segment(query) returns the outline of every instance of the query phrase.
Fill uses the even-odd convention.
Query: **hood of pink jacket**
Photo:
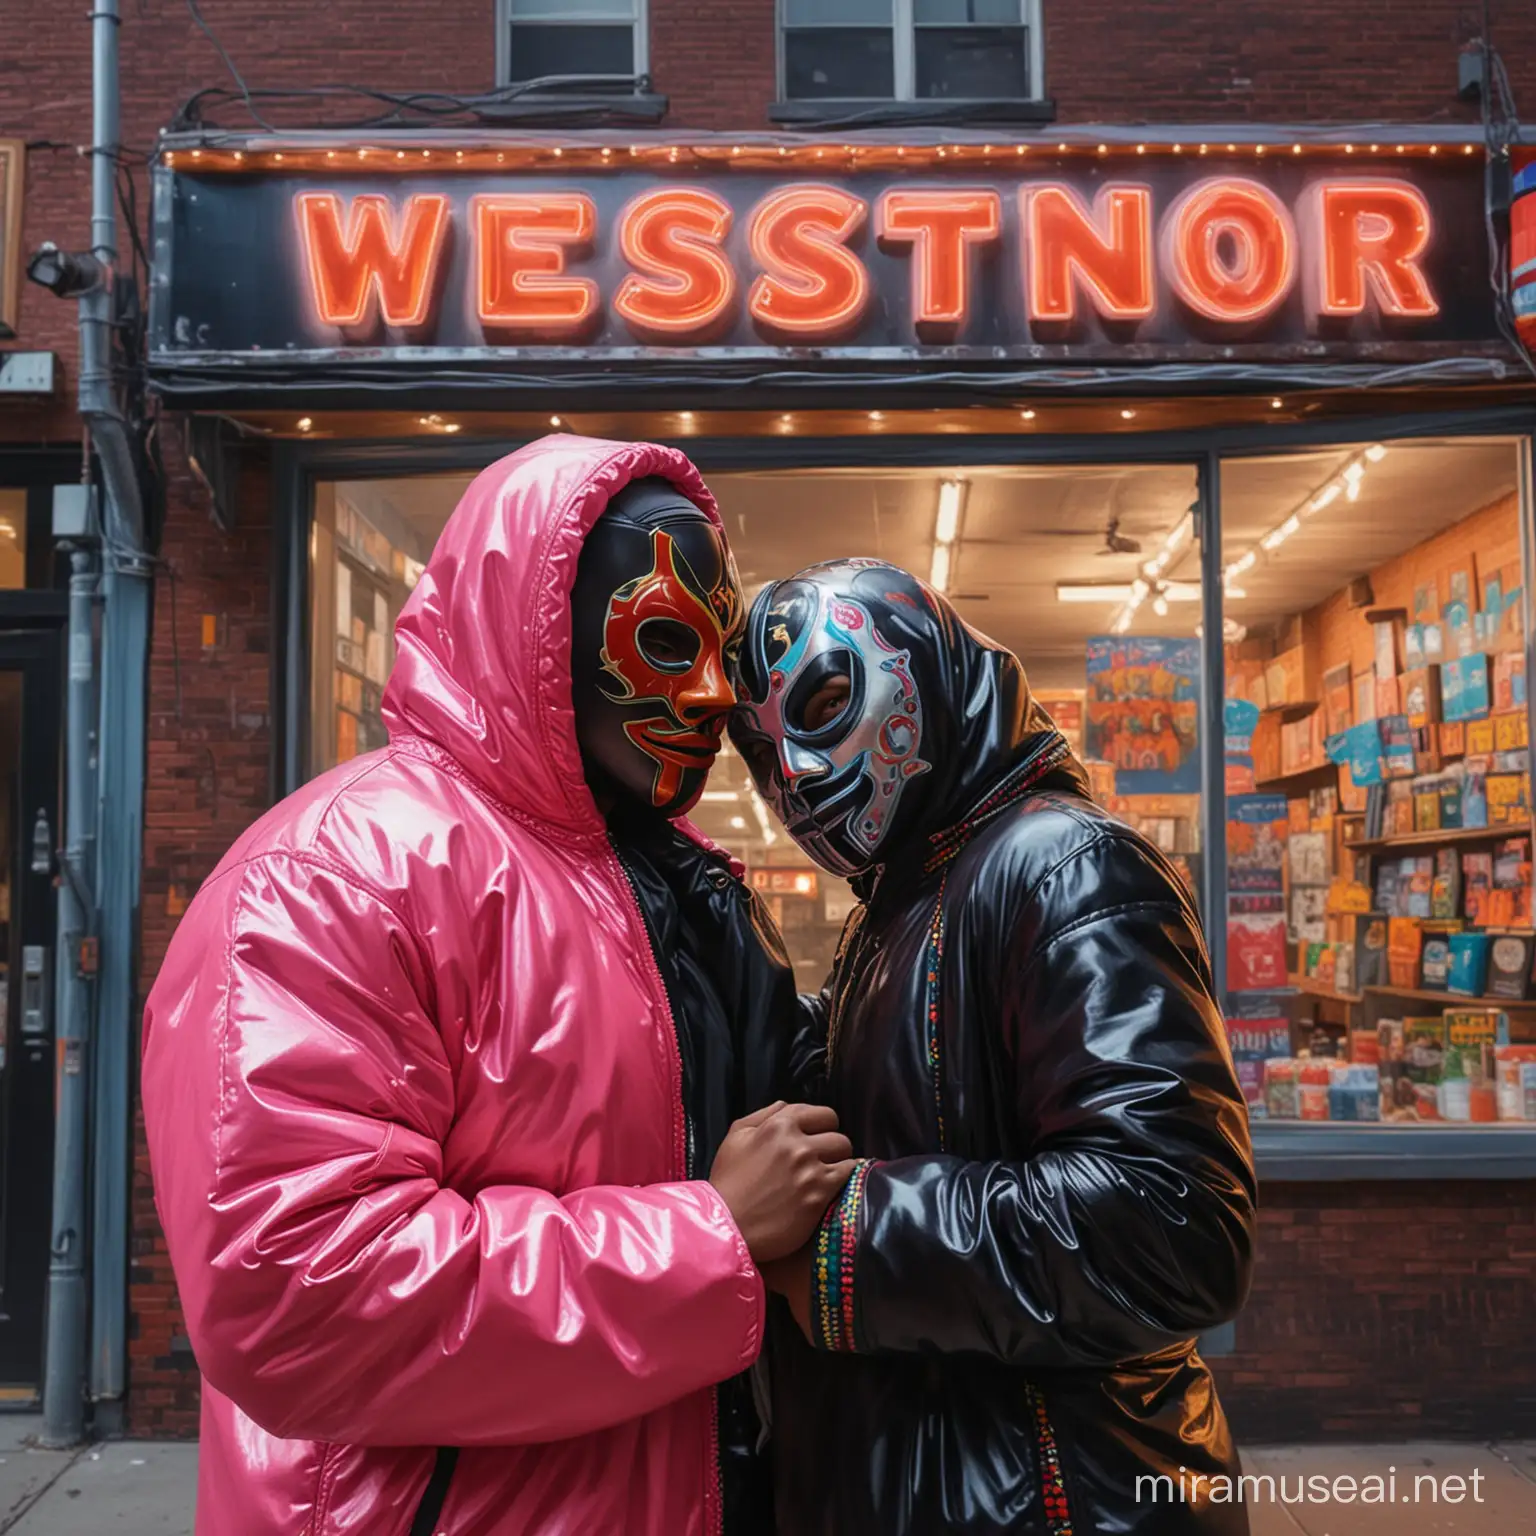
[[[574,726],[571,680],[571,594],[583,541],[614,495],[633,480],[664,476],[719,525],[715,501],[687,456],[665,446],[560,435],[542,439],[485,469],[466,490],[396,626],[397,659],[383,699],[383,716],[392,736],[407,731],[437,746],[504,805],[569,831],[599,831],[602,823],[584,777]]]

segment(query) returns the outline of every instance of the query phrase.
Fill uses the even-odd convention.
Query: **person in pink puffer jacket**
[[[757,1359],[765,1322],[761,1266],[801,1246],[847,1177],[849,1149],[829,1111],[776,1103],[814,1076],[818,1042],[776,934],[729,864],[680,818],[699,795],[732,700],[725,667],[741,630],[741,597],[713,501],[687,458],[667,448],[556,436],[492,465],[468,489],[396,626],[397,660],[383,700],[390,745],[322,775],[268,813],[232,847],[189,907],[145,1008],[143,1094],[156,1197],[204,1385],[197,1530],[207,1536],[691,1536],[771,1527],[771,1510],[746,1486],[757,1437],[741,1376]]]

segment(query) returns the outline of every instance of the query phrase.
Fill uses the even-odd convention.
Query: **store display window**
[[[1225,762],[1224,801],[1202,795],[1202,700],[1217,657],[1203,642],[1198,472],[1192,463],[953,464],[911,468],[709,470],[750,600],[765,583],[820,560],[859,554],[889,559],[945,590],[967,622],[1020,654],[1036,691],[1089,769],[1096,797],[1159,844],[1197,896],[1224,981],[1229,1036],[1253,1116],[1282,1125],[1536,1126],[1536,916],[1532,910],[1527,628],[1529,551],[1522,540],[1521,449],[1511,438],[1378,440],[1225,459],[1220,466]],[[316,773],[383,743],[380,699],[393,659],[392,626],[473,471],[316,482],[310,532],[308,772]],[[820,987],[855,898],[846,883],[813,866],[775,822],[738,757],[725,750],[694,814],[704,831],[740,859],[783,931],[803,989]]]
[[[310,538],[310,705],[308,765],[311,776],[387,743],[380,710],[383,689],[394,660],[393,626],[448,518],[473,476],[466,474],[317,482]]]
[[[900,564],[945,591],[968,624],[1020,654],[1036,692],[1088,766],[1099,795],[1156,840],[1197,890],[1201,816],[1199,741],[1199,565],[1160,587],[1156,633],[1125,633],[1126,616],[1145,583],[1141,567],[1189,549],[1197,484],[1192,466],[1084,465],[1058,467],[962,465],[917,470],[859,469],[711,474],[749,599],[766,582],[821,560],[866,555]],[[739,759],[727,754],[717,765],[696,816],[705,832],[740,856],[783,931],[803,990],[818,988],[825,977],[854,898],[847,884],[817,869],[773,821]]]
[[[1505,1123],[1536,1126],[1536,980],[1532,907],[1526,561],[1522,540],[1519,447],[1509,440],[1356,443],[1313,452],[1229,460],[1221,469],[1226,665],[1227,914],[1214,942],[1225,942],[1229,1033],[1252,1113],[1266,1120],[1448,1126]]]

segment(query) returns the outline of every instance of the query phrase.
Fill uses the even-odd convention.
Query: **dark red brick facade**
[[[1240,1439],[1256,1443],[1284,1440],[1355,1441],[1536,1435],[1536,1333],[1531,1326],[1536,1280],[1536,1186],[1527,1183],[1460,1181],[1266,1186],[1261,1192],[1260,1233],[1254,1290],[1237,1326],[1237,1353],[1212,1361],[1225,1405]]]
[[[1523,1361],[1527,1380],[1536,1381],[1528,1302],[1536,1283],[1536,1211],[1527,1185],[1290,1186],[1267,1190],[1255,1297],[1239,1326],[1240,1352],[1219,1368],[1234,1421],[1247,1436],[1486,1432],[1493,1423],[1536,1434],[1536,1400],[1481,1385],[1483,1368]],[[1479,32],[1481,6],[1447,0],[1256,0],[1242,6],[1045,0],[1047,90],[1064,121],[1472,121],[1475,111],[1455,98],[1457,50]],[[176,578],[159,581],[154,639],[143,889],[143,984],[152,980],[184,901],[232,839],[269,801],[270,520],[265,455],[247,456],[239,529],[220,533],[178,447],[179,422],[162,423],[172,481],[163,553]],[[396,0],[203,1],[202,9],[252,87],[298,87],[342,80],[375,87],[479,91],[493,85],[494,0],[440,0],[428,10]],[[82,11],[25,27],[26,43],[0,59],[0,135],[28,141],[23,243],[86,241],[89,163],[75,151],[90,132],[90,38]],[[775,93],[774,0],[650,0],[651,69],[675,128],[763,130]],[[150,1192],[140,1127],[134,1185],[129,1424],[137,1434],[194,1433],[198,1385]],[[141,166],[180,102],[201,86],[230,84],[221,62],[179,3],[123,6],[124,144]],[[0,401],[0,443],[76,443],[74,308],[28,286],[16,346],[57,352],[65,374],[57,403],[43,410]],[[1496,0],[1493,31],[1529,113],[1536,110],[1536,5]],[[300,124],[307,109],[291,103],[267,108],[279,123]],[[202,646],[203,615],[215,616],[216,644]],[[224,107],[222,121],[243,127],[241,110]]]

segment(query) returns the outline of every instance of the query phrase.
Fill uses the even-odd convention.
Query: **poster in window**
[[[1087,750],[1090,757],[1113,765],[1118,794],[1197,793],[1200,788],[1200,768],[1197,751],[1200,642],[1159,637],[1094,637],[1087,642]]]

